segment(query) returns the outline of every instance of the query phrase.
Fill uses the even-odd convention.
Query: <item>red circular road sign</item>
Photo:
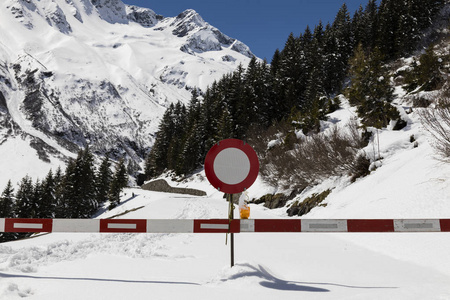
[[[233,194],[242,192],[253,184],[258,175],[259,169],[259,162],[256,153],[252,147],[241,140],[235,139],[227,139],[221,141],[213,146],[206,155],[205,162],[205,172],[208,179],[211,184],[220,191],[226,193]]]

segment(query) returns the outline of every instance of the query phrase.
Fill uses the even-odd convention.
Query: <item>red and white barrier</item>
[[[229,233],[252,232],[450,232],[450,219],[320,219],[246,219],[239,220],[217,219],[127,219],[36,219],[0,218],[0,232],[90,232],[113,233]]]

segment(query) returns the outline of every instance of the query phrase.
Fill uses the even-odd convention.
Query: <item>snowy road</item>
[[[0,297],[7,300],[25,297],[32,299],[121,299],[173,299],[177,298],[194,299],[402,299],[450,299],[450,259],[446,250],[450,244],[449,233],[417,234],[320,234],[292,233],[278,234],[245,233],[235,235],[235,268],[229,268],[229,246],[225,245],[225,234],[60,234],[46,234],[34,239],[0,245]],[[125,218],[223,218],[227,212],[227,204],[218,193],[202,198],[133,190],[138,196],[110,212],[103,214],[101,218],[142,207],[120,217]],[[276,218],[276,212],[252,205],[252,215],[257,218]]]

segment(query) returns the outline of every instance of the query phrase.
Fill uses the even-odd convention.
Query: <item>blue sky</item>
[[[324,27],[328,21],[332,23],[340,7],[345,1],[351,15],[358,9],[361,4],[364,8],[368,0],[244,0],[125,0],[121,0],[125,3],[152,9],[157,13],[166,17],[173,17],[187,9],[194,9],[202,16],[205,21],[216,27],[222,32],[247,44],[257,57],[266,58],[270,62],[276,49],[282,49],[291,31],[297,36],[304,31],[308,24],[312,29],[322,20]]]

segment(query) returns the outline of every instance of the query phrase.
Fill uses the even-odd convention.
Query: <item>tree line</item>
[[[388,122],[399,118],[398,112],[390,103],[394,98],[386,63],[414,51],[423,35],[422,32],[432,24],[433,17],[445,4],[445,0],[382,0],[379,7],[376,0],[369,0],[364,9],[361,5],[352,18],[345,4],[341,7],[332,23],[316,25],[313,30],[308,26],[298,38],[291,32],[282,50],[276,50],[270,64],[252,59],[245,70],[241,65],[232,73],[213,83],[204,93],[194,89],[189,105],[179,103],[171,105],[164,114],[157,131],[155,143],[146,160],[145,175],[149,177],[156,176],[167,170],[173,170],[179,175],[189,173],[200,167],[207,152],[214,143],[225,138],[249,139],[255,128],[265,130],[284,123],[307,134],[317,132],[320,127],[320,121],[325,119],[327,114],[339,107],[339,101],[334,97],[344,91],[352,104],[357,107],[364,126],[385,127]]]
[[[113,171],[111,167],[112,163],[108,156],[104,157],[99,167],[95,168],[93,155],[88,147],[79,151],[76,159],[70,159],[63,173],[59,167],[54,174],[51,169],[42,181],[38,179],[34,182],[30,176],[26,175],[20,182],[16,192],[10,179],[0,197],[0,218],[90,218],[105,202],[110,201],[109,209],[119,205],[121,190],[128,185],[128,175],[123,159],[118,162]],[[23,234],[11,233],[0,233],[0,242],[15,239],[23,236]]]

